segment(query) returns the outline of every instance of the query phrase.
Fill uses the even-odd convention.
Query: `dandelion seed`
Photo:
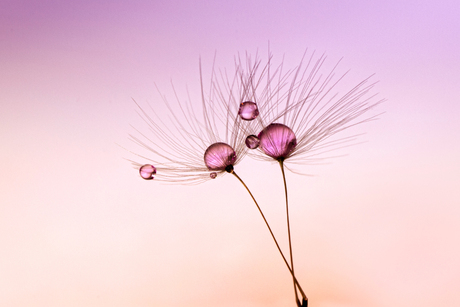
[[[251,153],[253,157],[265,160],[277,160],[281,158],[297,165],[311,164],[327,158],[324,154],[353,143],[359,135],[333,138],[345,130],[360,124],[374,120],[378,115],[364,116],[372,109],[384,101],[384,99],[376,99],[377,94],[370,93],[377,82],[371,82],[371,77],[367,78],[340,94],[339,89],[348,72],[338,75],[336,71],[339,63],[334,66],[331,71],[325,73],[321,71],[326,60],[324,55],[315,60],[314,52],[308,60],[303,59],[298,67],[283,73],[283,64],[273,68],[271,57],[260,73],[260,61],[256,61],[247,72],[241,72],[251,84],[245,86],[252,90],[251,96],[257,97],[260,114],[251,126],[252,134],[258,135],[260,141],[259,152],[264,154]]]
[[[241,67],[237,65],[236,73],[233,78],[228,78],[226,74],[221,75],[221,79],[217,81],[214,71],[211,80],[211,86],[208,92],[204,92],[203,78],[200,70],[201,89],[202,99],[200,112],[195,111],[197,106],[192,105],[191,100],[183,104],[179,99],[175,89],[173,88],[176,99],[176,108],[163,96],[163,102],[170,112],[169,116],[157,113],[153,107],[149,113],[139,106],[139,114],[148,126],[150,134],[146,134],[136,129],[138,136],[131,135],[132,140],[149,152],[145,155],[136,155],[151,163],[143,164],[133,162],[139,169],[142,178],[151,180],[156,173],[156,181],[161,181],[174,183],[193,184],[216,178],[221,174],[230,173],[238,179],[249,193],[264,221],[296,285],[301,289],[258,203],[247,186],[234,170],[234,166],[238,164],[247,152],[246,141],[248,132],[253,120],[257,118],[259,111],[247,81],[240,77]],[[258,138],[254,135],[249,140],[255,149],[258,145]],[[169,118],[170,122],[166,123],[164,118]]]
[[[341,95],[335,91],[347,73],[336,78],[335,73],[336,66],[326,74],[321,73],[326,57],[322,56],[314,61],[314,53],[304,66],[304,58],[298,67],[283,74],[283,64],[273,68],[270,55],[268,62],[259,73],[260,61],[256,61],[254,65],[249,65],[249,70],[240,72],[249,83],[245,86],[252,91],[251,96],[257,97],[260,114],[251,126],[252,130],[248,134],[246,144],[248,148],[252,148],[252,143],[247,140],[258,132],[259,150],[250,154],[255,158],[278,162],[281,169],[285,193],[286,220],[288,233],[291,274],[292,272],[296,302],[298,306],[307,306],[308,300],[296,281],[295,276],[291,237],[288,198],[288,192],[285,173],[285,162],[301,165],[316,162],[327,157],[322,156],[328,152],[354,142],[357,136],[332,139],[337,134],[356,125],[375,119],[377,115],[364,117],[367,112],[384,101],[375,99],[376,95],[369,94],[376,83],[370,83],[370,77],[364,80]],[[302,293],[302,303],[300,303],[297,290]]]
[[[237,114],[239,105],[243,95],[240,85],[237,81],[238,75],[234,74],[233,79],[225,76],[218,82],[213,72],[211,79],[211,87],[205,92],[201,71],[200,74],[202,99],[200,104],[192,106],[191,98],[184,102],[180,100],[174,87],[175,103],[171,103],[163,96],[164,106],[169,110],[169,114],[159,113],[151,106],[149,111],[143,108],[138,104],[139,114],[148,127],[149,135],[136,128],[136,135],[130,135],[132,140],[148,151],[144,154],[135,154],[151,165],[155,165],[156,171],[155,180],[170,183],[195,184],[200,183],[227,173],[226,168],[238,164],[246,154],[247,150],[244,143],[246,137],[244,123]],[[142,168],[143,164],[132,161],[137,168]],[[148,175],[141,174],[142,178],[150,179]]]

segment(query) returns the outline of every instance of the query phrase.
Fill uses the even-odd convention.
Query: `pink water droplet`
[[[210,172],[210,177],[211,179],[215,179],[217,177],[217,173],[216,172],[212,172],[211,174]]]
[[[283,124],[276,123],[272,123],[259,133],[258,137],[260,141],[260,149],[267,155],[275,159],[287,158],[297,145],[296,137],[294,133],[290,128]]]
[[[204,160],[205,164],[209,170],[221,171],[226,170],[227,166],[232,166],[235,162],[237,157],[235,152],[233,148],[225,143],[219,142],[215,143],[208,147],[204,155]]]
[[[141,167],[140,167],[139,171],[140,175],[143,179],[148,180],[154,179],[153,175],[157,174],[156,173],[156,169],[153,165],[147,164],[146,164]]]
[[[240,107],[238,113],[243,120],[245,120],[250,121],[256,119],[259,114],[257,104],[251,101],[241,102]]]
[[[250,149],[257,149],[255,148],[259,147],[260,141],[258,137],[254,135],[250,135],[246,138],[245,142],[246,146]]]

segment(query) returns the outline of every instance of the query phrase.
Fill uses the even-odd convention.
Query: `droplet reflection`
[[[152,176],[156,174],[156,169],[153,165],[147,164],[146,164],[141,167],[140,166],[139,172],[141,177],[146,180],[151,180],[155,178]]]
[[[211,179],[215,179],[217,177],[217,173],[216,172],[212,172],[211,174],[210,172],[210,177]]]
[[[239,109],[238,114],[244,120],[250,121],[256,119],[259,114],[257,104],[251,101],[245,101],[247,102],[242,102]]]
[[[290,128],[283,124],[276,123],[272,123],[259,133],[258,137],[260,141],[260,149],[267,155],[277,160],[281,158],[287,158],[297,145],[296,137],[294,133]]]
[[[250,149],[257,149],[255,148],[259,147],[260,141],[258,137],[254,135],[250,135],[246,138],[245,142],[246,146]]]
[[[227,166],[233,165],[236,161],[237,156],[235,152],[232,147],[225,143],[217,142],[219,143],[215,143],[208,147],[204,155],[204,160],[206,167],[210,170],[221,171],[225,170]]]

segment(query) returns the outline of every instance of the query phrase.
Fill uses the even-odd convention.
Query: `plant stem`
[[[294,286],[297,286],[303,297],[306,301],[306,297],[302,289],[295,276],[293,271],[290,266],[281,250],[281,249],[274,235],[272,230],[261,209],[253,195],[247,186],[244,182],[236,173],[233,169],[229,172],[232,174],[239,180],[248,192],[253,200],[263,219],[273,239],[278,250],[284,261],[292,276],[294,282]],[[296,298],[297,296],[297,291],[296,293]],[[291,258],[292,260],[292,255]]]
[[[295,278],[294,267],[294,260],[292,254],[291,232],[291,228],[289,220],[289,211],[287,185],[286,180],[286,176],[284,172],[284,159],[279,159],[278,161],[280,165],[282,175],[283,175],[284,190],[284,194],[286,198],[286,218],[288,234],[289,244],[289,254],[291,261],[291,269],[294,287],[295,299],[297,303],[297,305],[301,306],[300,302],[299,297],[297,294],[297,291],[296,284],[298,288],[299,284]],[[306,302],[307,298],[305,294],[299,286],[299,291],[302,294],[303,302]]]

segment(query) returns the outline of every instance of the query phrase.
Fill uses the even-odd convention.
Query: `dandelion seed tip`
[[[225,169],[225,171],[229,173],[233,173],[234,168],[233,165],[228,165]]]
[[[145,164],[139,168],[139,173],[142,178],[146,180],[151,180],[155,178],[152,176],[156,174],[156,169],[153,165],[147,164]]]

